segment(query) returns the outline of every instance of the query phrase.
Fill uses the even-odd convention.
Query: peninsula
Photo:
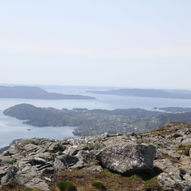
[[[54,100],[71,99],[95,99],[94,97],[79,95],[71,95],[55,93],[50,93],[39,87],[23,86],[0,86],[0,98],[13,98],[30,99],[41,99]]]

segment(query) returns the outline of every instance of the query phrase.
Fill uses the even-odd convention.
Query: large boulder
[[[140,172],[140,173],[147,170],[151,170],[153,167],[153,161],[156,154],[156,150],[154,146],[150,145],[136,145],[122,144],[118,144],[120,145],[116,145],[108,147],[107,147],[98,154],[97,157],[102,166],[109,169],[110,170],[115,172],[124,174],[125,173],[135,173]]]

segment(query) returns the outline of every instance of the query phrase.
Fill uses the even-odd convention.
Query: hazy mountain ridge
[[[165,98],[182,99],[191,99],[191,91],[187,90],[174,90],[156,89],[135,89],[137,88],[132,89],[128,88],[129,89],[119,89],[103,91],[90,91],[91,93],[100,94],[111,95],[128,96],[146,97],[161,98]]]
[[[14,87],[8,86],[0,86],[0,98],[14,98],[31,99],[46,99],[50,100],[71,99],[95,99],[94,97],[78,95],[68,95],[56,93],[50,93],[39,87],[20,86],[12,86]]]
[[[164,107],[160,108],[153,108],[160,111],[163,111],[171,113],[180,113],[191,112],[191,108],[187,107]]]

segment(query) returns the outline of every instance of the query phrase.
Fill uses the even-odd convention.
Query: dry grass
[[[145,182],[142,178],[135,175],[131,176],[132,177],[127,177],[105,170],[102,172],[91,172],[82,170],[76,171],[72,171],[66,170],[62,172],[56,177],[55,178],[55,184],[53,185],[52,186],[51,191],[55,191],[56,183],[56,182],[68,180],[73,182],[76,184],[78,191],[99,191],[99,189],[97,189],[91,184],[94,182],[101,182],[105,186],[107,191],[141,191],[146,190],[143,188]]]
[[[22,185],[18,182],[15,180],[12,181],[7,185],[1,188],[0,187],[0,191],[27,191],[27,188],[26,187]],[[34,190],[37,191],[39,190]]]
[[[72,181],[76,186],[78,191],[101,191],[101,189],[97,188],[92,184],[95,182],[101,182],[104,186],[106,189],[106,191],[161,191],[163,190],[159,187],[155,186],[153,179],[144,181],[141,177],[135,175],[128,177],[123,176],[119,174],[113,173],[107,170],[103,170],[102,172],[93,172],[82,170],[63,170],[59,175],[55,175],[54,180],[50,185],[50,191],[59,191],[57,184],[60,181]],[[28,189],[17,182],[13,180],[10,184],[0,189],[0,191],[28,191]],[[35,189],[35,191],[40,191],[36,189]]]
[[[191,128],[191,125],[189,124],[183,123],[179,122],[181,123],[176,122],[173,122],[169,123],[159,128],[157,128],[153,130],[149,131],[151,132],[151,134],[155,135],[159,135],[166,136],[170,135],[174,133],[178,130],[182,128]]]

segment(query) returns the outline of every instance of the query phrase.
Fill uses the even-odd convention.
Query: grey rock
[[[151,170],[153,167],[153,162],[156,152],[156,150],[154,146],[150,145],[134,145],[125,144],[121,145],[117,145],[109,147],[106,148],[97,155],[98,160],[99,160],[103,167],[107,168],[112,171],[120,173],[132,173],[139,172],[147,170]]]
[[[64,166],[68,168],[69,167],[75,165],[79,160],[77,157],[69,155],[61,155],[63,156],[59,156],[59,159],[63,162]]]
[[[18,169],[14,166],[10,167],[9,167],[6,173],[6,175],[1,178],[1,185],[5,185],[5,184],[9,183],[9,181],[13,179],[14,178],[15,178],[16,173]]]
[[[93,172],[100,172],[104,169],[99,165],[92,165],[92,166],[85,168],[85,170]]]
[[[42,165],[45,165],[46,164],[46,160],[45,160],[41,158],[36,157],[34,158],[29,160],[29,163],[32,165],[40,165],[38,164]]]
[[[41,173],[42,178],[43,177],[49,174],[54,174],[55,170],[53,167],[49,167],[44,169],[43,169]]]
[[[31,188],[39,189],[43,191],[49,191],[49,187],[45,180],[43,180],[39,178],[36,177],[31,180],[29,181],[31,182],[26,183],[25,186]]]
[[[53,143],[49,146],[48,150],[52,152],[64,151],[66,148],[66,146],[61,145],[63,144],[57,143]]]
[[[55,171],[57,172],[61,170],[66,168],[63,162],[60,162],[62,161],[57,158],[55,158],[55,160],[53,164]]]
[[[25,185],[25,184],[29,183],[32,179],[39,176],[39,174],[38,170],[34,167],[30,166],[27,166],[21,170],[17,172],[16,177],[16,179],[20,182]]]
[[[7,150],[0,154],[0,176],[1,186],[7,184],[12,178],[16,178],[20,182],[28,187],[49,191],[48,182],[53,182],[55,177],[51,176],[63,169],[82,169],[94,172],[99,172],[103,170],[103,167],[119,173],[135,173],[139,172],[144,173],[150,170],[162,169],[156,172],[159,173],[157,180],[160,185],[174,191],[191,191],[191,151],[189,152],[190,156],[184,154],[180,154],[176,151],[180,144],[184,144],[191,145],[191,126],[181,123],[171,123],[162,128],[162,134],[160,129],[152,133],[136,133],[109,135],[107,134],[89,137],[71,138],[65,139],[61,141],[57,141],[45,139],[31,139],[19,140],[6,149]]]

